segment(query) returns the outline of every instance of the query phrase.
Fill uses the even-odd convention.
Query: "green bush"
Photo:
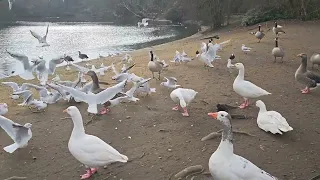
[[[165,17],[167,20],[171,20],[174,23],[181,23],[183,18],[183,12],[181,7],[177,8],[179,7],[175,8],[173,8],[167,12],[167,15],[166,13]]]
[[[245,26],[253,25],[258,23],[272,20],[285,19],[290,19],[294,18],[294,17],[293,13],[290,12],[284,8],[268,7],[261,7],[261,6],[249,10],[243,17],[242,20],[242,25]]]

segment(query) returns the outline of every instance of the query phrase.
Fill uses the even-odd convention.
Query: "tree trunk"
[[[230,8],[231,0],[227,0],[227,25],[229,25],[230,15]]]

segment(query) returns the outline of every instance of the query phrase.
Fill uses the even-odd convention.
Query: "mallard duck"
[[[312,64],[312,69],[313,69],[315,64],[317,64],[319,67],[320,63],[320,54],[316,53],[317,54],[313,54],[310,59],[310,60]]]
[[[233,86],[234,91],[238,94],[243,97],[245,101],[238,107],[243,109],[248,106],[249,106],[249,102],[248,98],[258,98],[258,97],[271,94],[265,90],[257,86],[249,81],[244,80],[244,65],[241,63],[237,63],[234,65],[239,71],[238,75],[234,81]]]
[[[255,37],[259,40],[259,44],[262,38],[263,39],[265,35],[261,30],[261,25],[258,26],[258,30],[255,34]]]
[[[160,80],[160,76],[161,72],[163,69],[164,64],[161,62],[154,59],[154,56],[153,51],[150,51],[150,54],[151,58],[148,64],[148,67],[151,72],[152,72],[153,78],[155,78],[154,76],[154,72],[158,72],[159,76],[159,80]]]
[[[209,170],[214,180],[277,180],[279,179],[264,171],[248,160],[238,155],[234,154],[233,149],[234,149],[233,144],[233,134],[231,122],[230,123],[231,118],[229,114],[224,111],[213,113],[208,113],[209,116],[221,122],[223,126],[222,137],[221,141],[217,149],[211,156],[209,160]]]
[[[277,37],[279,34],[280,33],[285,33],[285,32],[282,28],[282,26],[278,25],[277,22],[274,22],[274,26],[272,30],[273,30],[274,34],[276,34]]]
[[[266,106],[264,102],[260,100],[259,100],[257,101],[256,102],[256,106],[260,109],[258,114],[257,121],[258,127],[263,130],[267,132],[271,132],[273,134],[277,134],[275,133],[282,134],[283,131],[284,132],[292,131],[293,129],[287,122],[285,118],[279,113],[275,111],[267,111]]]
[[[279,57],[281,58],[281,62],[283,62],[283,58],[285,54],[284,50],[282,48],[278,47],[278,37],[276,37],[275,40],[275,46],[272,50],[272,54],[274,57],[274,63],[276,62],[276,58]]]
[[[296,55],[299,57],[301,57],[301,64],[297,70],[296,69],[295,77],[296,81],[304,85],[306,85],[305,89],[304,89],[300,91],[304,94],[306,94],[310,93],[310,88],[316,88],[319,83],[320,85],[320,75],[313,72],[307,70],[307,55],[303,53]]]

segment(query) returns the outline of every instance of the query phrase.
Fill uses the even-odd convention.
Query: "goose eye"
[[[221,116],[224,117],[223,113]]]

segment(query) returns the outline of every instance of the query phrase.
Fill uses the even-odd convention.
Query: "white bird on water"
[[[68,148],[71,154],[80,162],[86,166],[87,170],[85,174],[81,175],[81,179],[87,179],[97,172],[97,167],[108,165],[112,163],[119,162],[125,163],[128,161],[128,157],[120,153],[115,149],[111,146],[99,138],[95,136],[86,134],[83,124],[83,120],[80,112],[78,108],[74,106],[71,106],[63,111],[70,115],[73,122],[73,128],[68,144]]]
[[[32,31],[31,29],[30,32],[32,35],[34,37],[39,41],[40,47],[50,46],[47,42],[47,38],[49,26],[48,24],[47,27],[46,34],[42,37],[38,34],[37,33]]]
[[[6,152],[11,153],[12,153],[19,148],[22,148],[28,145],[28,141],[32,138],[32,134],[31,130],[32,124],[28,123],[27,123],[23,126],[17,123],[13,122],[13,121],[2,116],[0,116],[0,125],[5,132],[9,135],[14,142],[14,144],[7,146],[3,148]]]

